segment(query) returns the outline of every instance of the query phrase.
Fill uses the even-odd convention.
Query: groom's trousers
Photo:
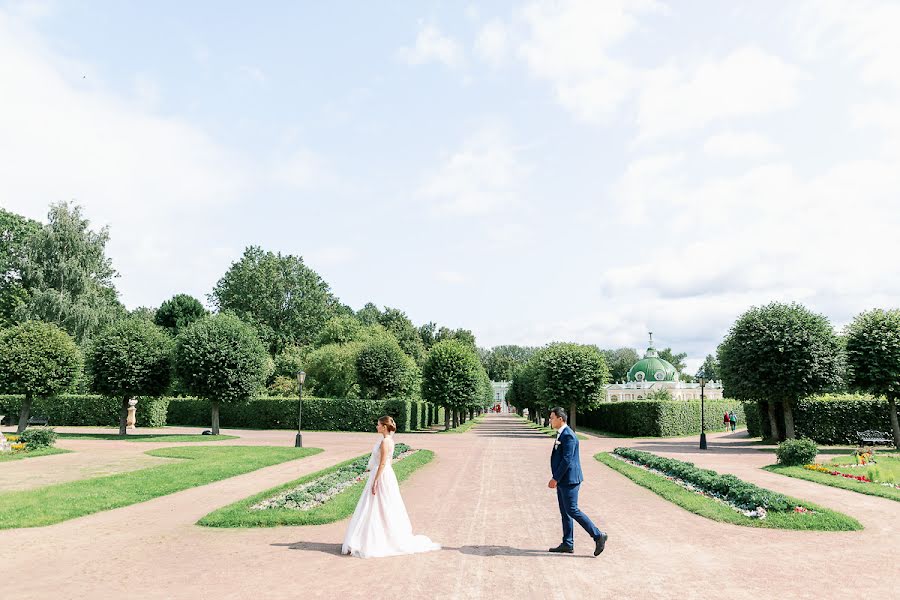
[[[578,508],[578,496],[581,483],[572,485],[557,484],[557,494],[560,512],[562,517],[563,537],[563,544],[574,548],[574,525],[573,521],[577,521],[591,536],[594,540],[602,533],[587,516]]]

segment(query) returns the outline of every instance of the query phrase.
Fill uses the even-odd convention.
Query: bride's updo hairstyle
[[[382,417],[377,422],[382,425],[391,433],[395,432],[397,428],[396,424],[392,416],[387,415]]]

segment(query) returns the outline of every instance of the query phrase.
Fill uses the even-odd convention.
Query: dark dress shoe
[[[606,542],[608,538],[608,536],[605,532],[601,532],[599,536],[595,540],[595,547],[594,556],[597,556],[604,551]]]
[[[573,553],[575,549],[571,546],[569,546],[562,544],[554,548],[550,548],[548,551],[552,553]]]

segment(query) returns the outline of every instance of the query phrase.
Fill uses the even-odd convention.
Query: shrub
[[[28,451],[36,450],[41,448],[52,447],[57,439],[57,434],[52,428],[46,427],[32,427],[24,431],[19,437],[19,442],[23,443]]]
[[[343,344],[329,344],[317,349],[309,354],[305,362],[305,370],[310,393],[319,397],[360,398],[360,387],[358,383],[356,363],[357,356],[362,346],[359,342]]]
[[[50,398],[37,398],[32,405],[32,413],[48,416],[51,424],[58,426],[110,426],[118,423],[121,400],[117,398],[106,397],[97,395],[69,394],[63,394]],[[169,398],[138,397],[137,412],[137,427],[165,427]],[[0,414],[17,414],[25,397],[18,395],[0,395]]]
[[[816,443],[809,439],[802,438],[798,439],[787,440],[779,444],[776,451],[777,460],[779,464],[790,466],[804,465],[814,462],[818,449]]]
[[[582,425],[595,429],[632,436],[678,436],[699,433],[701,421],[700,410],[702,402],[695,400],[677,400],[671,401],[637,400],[601,404],[596,409],[583,413],[581,420]],[[722,414],[727,410],[735,412],[739,423],[744,423],[744,408],[741,402],[729,399],[705,401],[705,419],[707,431],[723,430]]]
[[[361,395],[366,398],[381,399],[396,396],[408,397],[415,394],[418,381],[417,367],[413,359],[406,355],[396,340],[386,336],[366,343],[356,354],[356,373]]]
[[[890,407],[886,399],[859,394],[824,394],[798,401],[796,405],[796,432],[798,436],[810,439],[822,445],[851,444],[857,443],[857,431],[874,430],[889,432],[891,427]],[[751,409],[757,403],[747,403],[748,414],[759,413],[758,428],[754,430],[750,428],[751,417],[748,417],[748,431],[752,437],[771,438],[770,424],[765,410],[761,408]]]

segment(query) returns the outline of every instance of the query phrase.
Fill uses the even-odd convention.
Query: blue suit
[[[593,523],[578,507],[578,496],[580,485],[583,481],[583,475],[580,463],[578,438],[570,427],[566,427],[559,436],[551,455],[551,465],[552,477],[557,483],[557,494],[563,529],[563,544],[573,548],[574,544],[573,530],[574,526],[573,521],[577,521],[595,540],[602,533]]]

